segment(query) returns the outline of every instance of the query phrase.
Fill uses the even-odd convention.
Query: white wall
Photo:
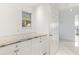
[[[41,33],[45,32],[43,33],[49,33],[49,21],[53,20],[54,18],[54,11],[52,10],[52,6],[49,4],[41,4],[35,5],[38,7],[32,7],[28,6],[31,4],[27,5],[29,4],[0,4],[0,36],[14,34],[14,33],[23,32],[43,32]],[[32,27],[28,28],[22,28],[22,10],[24,10],[24,11],[32,13]]]
[[[73,42],[74,38],[74,17],[72,13],[72,11],[71,13],[68,9],[67,11],[61,12],[60,15],[60,39],[65,40],[72,40]]]
[[[33,8],[29,6],[26,5],[28,4],[10,4],[6,3],[8,4],[0,4],[0,36],[13,34],[19,32],[31,32],[33,28],[32,29],[33,25],[31,28],[22,28],[22,10],[24,10],[24,11],[32,13],[32,22],[33,20],[34,19],[33,16],[34,12],[33,14]],[[32,23],[32,24],[33,24],[34,23]]]
[[[39,4],[35,10],[35,22],[36,32],[43,32],[41,33],[45,32],[43,33],[49,33],[50,32],[49,28],[50,30],[50,25],[51,21],[53,23],[55,23],[56,19],[57,17],[58,19],[58,11],[54,8],[53,8],[51,4]]]
[[[38,4],[37,7],[32,7],[28,6],[31,4],[27,5],[29,4],[0,4],[0,36],[14,34],[20,32],[18,33],[23,32],[43,32],[41,33],[45,32],[43,33],[49,33],[49,20],[52,18],[51,13],[52,10],[50,5],[48,4]],[[24,11],[32,13],[32,27],[24,28],[22,28],[22,10],[24,10]]]
[[[61,11],[59,15],[60,17],[60,22],[59,20],[60,28],[59,26],[60,30],[59,32],[61,33],[59,34],[60,36],[60,41],[62,38],[62,40],[75,41],[75,15],[79,14],[79,9],[77,8],[73,8],[71,12],[70,9],[63,11]]]
[[[49,33],[49,25],[50,15],[51,17],[50,13],[51,9],[50,10],[50,5],[48,4],[41,4],[40,6],[39,4],[35,11],[35,21],[36,25],[35,23],[36,28],[36,32],[39,32],[42,33],[40,32],[45,33]]]

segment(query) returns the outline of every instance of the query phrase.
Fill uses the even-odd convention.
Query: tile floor
[[[59,46],[59,48],[56,54],[57,55],[74,55],[74,53],[66,46],[64,45],[66,44],[61,43]]]

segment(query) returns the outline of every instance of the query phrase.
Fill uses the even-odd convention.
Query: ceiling
[[[56,9],[61,10],[72,9],[70,8],[78,7],[79,5],[79,3],[52,3],[52,7],[53,5]]]
[[[68,9],[72,8],[77,7],[79,6],[79,3],[48,3],[50,4],[55,8],[61,11],[62,10]],[[34,6],[38,6],[40,3],[28,3],[27,5],[34,7]],[[43,3],[41,3],[41,4],[42,4]]]
[[[74,7],[78,7],[79,6],[79,3],[47,3],[50,4],[53,7],[61,11],[61,10],[66,10],[66,9],[74,8]],[[38,6],[39,4],[42,4],[42,3],[25,3],[25,5],[27,5],[28,7],[35,7]],[[43,3],[44,4],[44,3]],[[24,4],[23,5],[24,5]]]

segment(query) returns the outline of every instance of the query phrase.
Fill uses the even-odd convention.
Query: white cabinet
[[[45,55],[49,53],[49,48],[48,44],[49,42],[47,36],[43,36],[39,37],[28,40],[21,42],[9,45],[2,47],[0,47],[0,55]]]
[[[32,54],[35,55],[44,55],[49,54],[49,48],[48,44],[49,42],[47,36],[41,36],[43,37],[39,37],[32,40]]]
[[[48,55],[49,53],[49,43],[48,36],[42,36],[41,38],[40,49],[41,47],[40,51],[41,49],[41,55]]]
[[[32,48],[31,40],[27,40],[29,41],[25,41],[23,42],[17,43],[3,47],[0,48],[0,55],[29,55],[33,53],[31,53],[32,51],[31,52]]]
[[[32,53],[31,54],[32,50],[31,52],[32,48],[31,40],[27,40],[29,41],[23,41],[25,42],[18,43],[17,50],[17,54],[20,55],[31,55]]]
[[[11,45],[10,45],[3,47],[0,48],[0,55],[15,55],[16,53],[15,54],[16,47],[15,49],[15,44]]]
[[[40,49],[40,38],[35,38],[33,39],[32,40],[32,55],[40,55],[41,54]]]
[[[57,39],[59,38],[51,36],[50,37],[50,53],[51,55],[56,54],[57,51],[59,47],[58,48],[59,44],[59,41]]]
[[[43,43],[40,48],[42,49],[40,49],[41,51],[41,55],[48,55],[49,53],[47,46],[47,43]]]

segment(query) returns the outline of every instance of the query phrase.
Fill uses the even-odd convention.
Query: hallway
[[[59,46],[59,48],[56,54],[57,55],[74,55],[75,53],[70,50],[65,44],[64,42],[61,42]],[[66,41],[66,43],[67,43],[67,42]]]

